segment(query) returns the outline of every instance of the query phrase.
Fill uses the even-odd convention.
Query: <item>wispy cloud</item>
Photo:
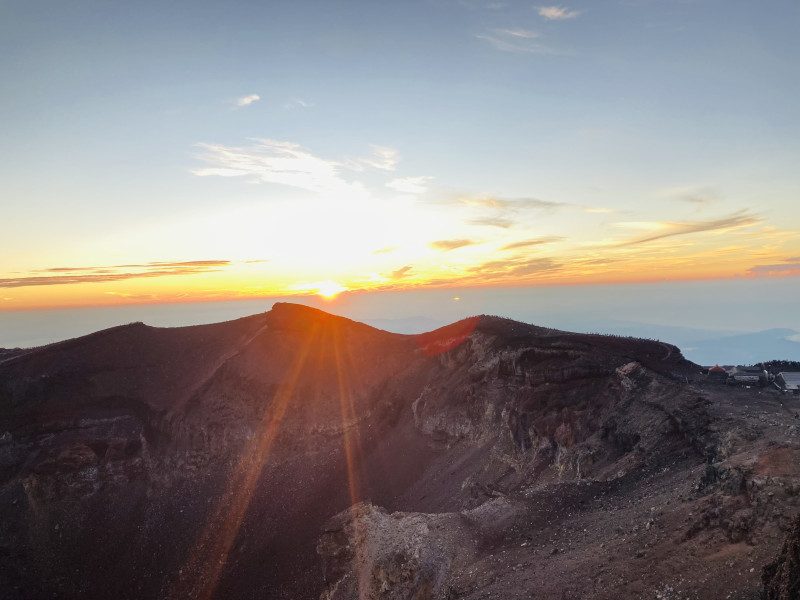
[[[550,236],[546,237],[542,237],[529,239],[508,244],[499,249],[502,251],[515,250],[548,244],[556,242],[562,241],[566,238],[559,236]]]
[[[549,20],[562,20],[571,19],[579,16],[580,11],[570,10],[565,7],[557,6],[541,6],[538,10],[539,15]]]
[[[598,258],[577,258],[572,261],[573,266],[576,266],[581,268],[589,266],[603,266],[615,263],[621,262],[626,259],[620,257],[602,257]]]
[[[504,29],[499,31],[505,35],[512,38],[530,39],[534,38],[539,37],[539,33],[535,31],[531,30],[519,29]]]
[[[443,274],[425,280],[425,287],[437,287],[458,285],[493,284],[504,282],[517,283],[551,278],[565,271],[565,265],[558,261],[548,257],[532,258],[524,256],[517,256],[504,259],[488,261],[462,268],[451,267],[451,275]],[[393,280],[381,289],[403,289],[408,284],[401,280]]]
[[[425,194],[428,190],[427,183],[434,178],[431,176],[413,176],[415,177],[398,178],[387,183],[386,186],[402,193],[411,194]]]
[[[726,230],[755,225],[762,222],[762,218],[744,211],[740,211],[727,217],[712,220],[683,222],[627,222],[615,224],[620,227],[645,230],[651,233],[613,245],[622,246],[627,246],[645,243],[665,238],[695,233]]]
[[[529,197],[515,198],[507,198],[491,196],[453,196],[446,202],[457,206],[471,208],[475,214],[465,221],[468,225],[479,226],[489,226],[507,229],[531,219],[534,214],[551,214],[563,208],[574,207],[570,204],[543,200]]]
[[[659,193],[661,196],[679,200],[699,205],[708,205],[722,200],[722,196],[714,190],[708,187],[698,186],[679,186],[661,189]]]
[[[451,239],[449,240],[440,240],[431,242],[429,245],[433,250],[448,251],[480,243],[476,241],[468,239]]]
[[[110,291],[105,291],[104,294],[114,296],[120,297],[128,299],[139,300],[152,300],[158,297],[154,294],[137,294],[120,292]]]
[[[792,257],[785,259],[782,263],[754,266],[747,270],[749,274],[757,276],[787,276],[800,275],[800,257]]]
[[[546,54],[553,53],[553,49],[537,40],[539,34],[533,31],[518,29],[493,29],[486,33],[476,35],[477,38],[485,41],[492,45],[495,49],[505,52],[529,54]]]
[[[346,187],[347,183],[338,176],[339,163],[316,157],[302,149],[299,144],[258,138],[251,147],[234,147],[203,143],[197,145],[205,150],[198,158],[215,166],[191,170],[197,176],[250,177],[262,182],[277,183],[314,191],[322,191],[332,188]]]
[[[403,278],[408,277],[413,269],[413,265],[407,265],[403,267],[392,272],[390,276],[391,279],[399,279]]]
[[[283,104],[283,108],[289,110],[299,108],[310,108],[314,106],[314,103],[302,100],[303,99],[291,99]]]
[[[603,207],[582,206],[581,209],[583,212],[587,213],[608,214],[618,212],[614,209]]]
[[[343,192],[355,195],[364,194],[364,187],[360,182],[348,181],[340,175],[340,169],[345,168],[358,170],[359,166],[321,158],[302,148],[299,144],[265,139],[253,139],[254,144],[248,147],[236,147],[204,143],[197,144],[205,151],[197,157],[212,166],[190,170],[196,176],[247,177],[259,182],[281,184],[318,193]],[[382,148],[377,158],[363,159],[362,163],[379,168],[387,168],[395,163]]]
[[[139,264],[132,264],[116,265],[101,267],[58,267],[46,269],[37,272],[45,273],[82,272],[110,272],[117,269],[132,268],[153,269],[178,267],[183,268],[200,268],[230,265],[232,261],[216,260],[201,260],[199,261],[169,262],[154,262]]]
[[[360,158],[353,162],[350,166],[356,170],[361,170],[364,166],[388,171],[394,171],[401,158],[399,152],[392,148],[373,144],[370,146],[372,153],[371,157]]]
[[[173,262],[155,262],[140,264],[121,265],[101,267],[57,267],[43,270],[34,273],[55,273],[51,275],[44,275],[34,274],[16,278],[0,279],[0,288],[8,288],[86,283],[104,283],[143,278],[190,275],[218,271],[233,264],[229,260],[203,260],[201,261]]]
[[[387,254],[395,251],[400,247],[398,246],[391,246],[393,247],[388,247],[379,249],[372,252],[373,255]]]
[[[566,203],[543,200],[538,198],[528,197],[509,198],[505,197],[491,196],[449,195],[436,199],[436,202],[455,206],[462,210],[469,209],[463,223],[472,226],[483,226],[507,229],[518,226],[523,227],[530,223],[533,218],[554,213],[565,208],[577,209],[581,207]]]
[[[514,223],[512,220],[501,217],[484,217],[482,218],[476,218],[467,220],[467,223],[471,225],[482,226],[489,226],[502,228],[506,229],[512,227]]]
[[[235,102],[236,106],[243,107],[248,106],[261,99],[258,94],[251,94],[249,95],[243,96],[236,99]]]
[[[573,205],[566,203],[543,200],[531,197],[512,198],[508,198],[492,196],[458,196],[454,203],[467,206],[493,208],[505,211],[538,210],[548,212],[554,211],[558,209],[568,207]]]
[[[196,157],[212,166],[190,169],[193,174],[200,176],[245,177],[257,182],[280,184],[318,193],[346,193],[353,197],[363,196],[366,192],[364,185],[358,181],[345,179],[341,170],[360,171],[370,168],[393,171],[400,159],[399,152],[389,147],[371,145],[371,156],[343,161],[333,160],[316,156],[297,143],[257,138],[251,138],[252,145],[240,147],[206,143],[196,144],[204,151]]]
[[[496,260],[490,261],[471,267],[469,271],[480,274],[483,279],[493,279],[523,277],[536,274],[551,273],[561,269],[562,265],[551,258],[538,258],[532,259],[525,257],[516,257],[503,260]]]

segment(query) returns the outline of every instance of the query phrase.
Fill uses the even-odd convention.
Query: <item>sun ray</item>
[[[351,386],[350,384],[352,371],[343,359],[342,354],[346,353],[351,364],[352,358],[342,339],[340,323],[332,323],[332,345],[336,366],[339,390],[339,396],[343,430],[343,437],[347,468],[351,507],[356,506],[362,499],[362,480],[365,472],[363,462],[363,452],[361,444],[361,439]],[[355,541],[356,563],[359,567],[364,564],[362,559],[363,549],[358,541],[365,539],[366,532],[360,531],[357,516],[354,511],[353,516],[353,524],[355,531]],[[368,590],[367,585],[369,574],[359,568],[359,579],[358,584],[359,598],[363,599],[367,597]]]
[[[267,462],[281,423],[313,343],[318,335],[318,323],[306,334],[306,338],[294,358],[285,381],[276,392],[271,403],[267,404],[256,432],[244,447],[226,490],[217,502],[176,581],[167,596],[171,600],[181,600],[188,598],[199,600],[207,600],[212,597],[253,495],[264,466]]]

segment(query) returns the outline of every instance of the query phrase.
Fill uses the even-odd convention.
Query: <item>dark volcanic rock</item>
[[[731,589],[754,589],[756,576],[749,565],[731,576],[731,564],[774,554],[800,490],[797,447],[787,438],[795,420],[772,414],[771,396],[750,397],[745,390],[704,389],[688,382],[696,370],[675,347],[658,342],[556,331],[493,317],[474,317],[419,336],[395,335],[306,307],[280,303],[267,313],[216,325],[166,329],[130,324],[62,343],[0,356],[0,588],[8,598],[337,598],[580,598],[680,597],[675,590],[708,598],[726,598]],[[749,401],[762,412],[743,411]]]
[[[764,567],[761,576],[764,589],[762,595],[762,600],[800,600],[800,515],[794,521],[791,529],[787,536],[779,555],[775,560]]]

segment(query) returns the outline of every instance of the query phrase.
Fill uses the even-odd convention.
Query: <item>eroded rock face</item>
[[[431,382],[411,404],[417,428],[445,447],[466,443],[473,446],[490,446],[496,464],[488,469],[492,472],[513,469],[512,476],[505,478],[504,485],[510,488],[523,482],[589,478],[601,480],[612,479],[678,450],[703,455],[709,419],[703,398],[691,397],[670,372],[684,368],[678,352],[656,372],[641,363],[652,359],[646,351],[641,353],[642,362],[587,344],[585,337],[535,329],[531,337],[506,345],[480,328],[440,359],[440,366]],[[664,349],[654,343],[646,349],[664,356]],[[485,487],[496,483],[489,479],[479,482]]]
[[[761,576],[763,585],[762,600],[797,600],[800,596],[800,515],[794,521],[778,556],[775,560],[764,567]]]
[[[458,513],[425,514],[421,513],[387,513],[384,509],[365,503],[360,503],[337,515],[324,525],[317,549],[322,561],[326,587],[320,600],[348,600],[357,598],[363,600],[446,600],[453,597],[452,574],[469,564],[489,540],[501,533],[523,511],[521,507],[506,497],[489,501],[475,509]]]

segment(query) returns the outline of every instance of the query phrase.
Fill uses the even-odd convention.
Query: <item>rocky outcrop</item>
[[[763,568],[761,577],[763,586],[761,600],[796,600],[800,598],[800,516],[796,517],[777,558]]]
[[[326,587],[320,600],[348,600],[356,598],[363,600],[446,600],[455,597],[451,583],[453,574],[469,565],[487,542],[506,530],[522,510],[521,506],[505,497],[487,502],[475,509],[458,513],[425,514],[419,513],[389,513],[370,504],[360,503],[335,516],[324,525],[317,549],[322,561]]]
[[[586,337],[532,327],[530,336],[514,338],[514,344],[503,344],[497,334],[515,326],[493,317],[484,325],[481,321],[459,346],[441,355],[435,375],[412,404],[416,427],[444,448],[464,443],[474,446],[490,445],[495,458],[513,469],[517,477],[506,478],[506,485],[525,481],[591,477],[595,479],[615,478],[647,462],[658,462],[665,444],[702,455],[706,444],[708,418],[704,400],[689,396],[670,372],[686,367],[676,349],[659,373],[626,355],[609,352],[599,339],[597,347],[587,343]],[[650,360],[650,353],[664,353],[659,343],[643,344],[642,360]]]

